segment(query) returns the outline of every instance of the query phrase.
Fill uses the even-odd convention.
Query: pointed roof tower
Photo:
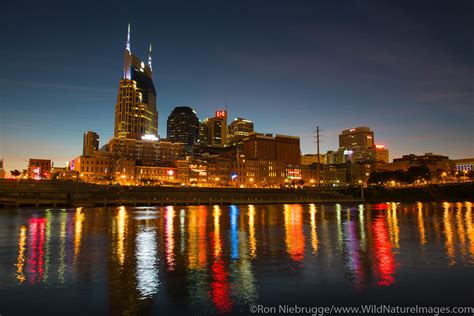
[[[131,50],[130,39],[130,31],[131,25],[129,21],[128,26],[127,39],[125,52],[124,53],[124,66],[123,79],[131,79],[131,69],[130,71],[132,60]]]

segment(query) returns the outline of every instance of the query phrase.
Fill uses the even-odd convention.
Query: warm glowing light
[[[146,134],[141,137],[142,140],[153,141],[158,141],[158,137],[156,135],[152,134]]]
[[[343,235],[342,228],[341,215],[341,211],[342,209],[340,204],[336,204],[336,211],[337,229],[337,247],[338,251],[342,252],[342,247]]]
[[[215,116],[218,118],[222,118],[226,117],[226,113],[227,114],[225,110],[220,110],[215,112]]]
[[[304,245],[303,222],[303,210],[301,205],[286,205],[285,203],[284,208],[285,241],[288,255],[295,261],[302,261],[304,257],[304,251],[305,243]]]
[[[455,256],[455,248],[453,228],[452,220],[451,216],[450,211],[449,212],[450,207],[449,203],[444,202],[446,203],[443,203],[444,212],[443,219],[444,226],[445,242],[446,251],[449,258],[449,265],[452,265],[456,263]]]
[[[384,149],[385,147],[386,146],[381,144],[377,144],[375,145],[376,149]]]
[[[175,212],[173,206],[167,206],[165,213],[165,245],[166,259],[168,267],[168,271],[173,271],[175,268],[175,257],[174,250],[175,246],[174,235],[174,222]]]
[[[257,255],[257,244],[255,234],[255,208],[253,205],[249,205],[248,217],[249,217],[248,221],[249,229],[249,239],[250,257],[254,259]]]
[[[124,206],[120,206],[122,207],[119,207],[118,213],[116,217],[117,227],[117,241],[116,252],[119,262],[121,266],[124,264],[125,260],[125,243],[127,231],[127,214],[126,210]]]
[[[425,245],[427,243],[426,238],[424,223],[423,212],[423,204],[420,202],[417,203],[418,215],[418,228],[420,236],[420,243],[421,245]]]
[[[465,216],[466,230],[467,236],[469,240],[469,245],[470,263],[474,265],[474,229],[473,225],[472,208],[472,203],[470,202],[465,202],[466,209]]]
[[[16,278],[20,284],[24,282],[26,278],[24,274],[25,252],[26,238],[27,227],[25,226],[21,226],[20,228],[20,232],[18,244],[18,252]]]
[[[168,172],[168,176],[173,176],[174,175],[174,171],[172,170],[168,170],[167,174]]]
[[[82,207],[78,207],[76,211],[75,218],[75,228],[74,249],[74,259],[76,260],[80,250],[81,241],[83,226],[84,217],[85,217],[84,213],[82,213]]]
[[[310,204],[310,215],[311,235],[311,242],[312,246],[313,254],[317,254],[318,252],[319,245],[318,238],[317,230],[316,217],[317,210],[315,204]]]

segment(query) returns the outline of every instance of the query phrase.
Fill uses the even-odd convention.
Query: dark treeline
[[[427,181],[431,180],[431,176],[430,169],[426,166],[412,166],[406,171],[401,170],[393,171],[381,171],[379,172],[375,171],[370,174],[368,181],[369,184],[382,184],[393,181],[401,183],[411,184],[418,180]]]

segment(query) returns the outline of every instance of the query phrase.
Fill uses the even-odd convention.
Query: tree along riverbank
[[[364,190],[364,197],[367,202],[371,203],[391,201],[394,202],[413,202],[420,201],[424,202],[431,201],[474,201],[474,182],[466,182],[468,183],[450,184],[438,184],[422,186],[390,188],[379,186],[372,186]],[[352,195],[356,196],[358,194],[358,190],[353,191]]]

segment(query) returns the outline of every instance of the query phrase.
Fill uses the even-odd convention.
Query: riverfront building
[[[31,158],[30,160],[29,158],[28,171],[28,178],[37,180],[46,179],[51,179],[51,172],[52,164],[51,160],[47,159],[39,159]]]

